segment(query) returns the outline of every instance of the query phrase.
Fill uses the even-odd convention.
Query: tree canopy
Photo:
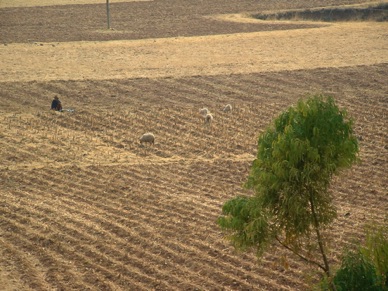
[[[290,107],[276,118],[273,123],[258,139],[258,147],[257,156],[252,165],[245,187],[254,190],[255,195],[247,197],[235,197],[224,204],[222,210],[222,216],[218,218],[218,223],[224,231],[228,232],[230,240],[236,248],[244,250],[254,247],[259,255],[275,240],[296,253],[301,246],[303,241],[313,233],[316,235],[319,248],[323,256],[324,264],[314,262],[329,274],[329,269],[323,246],[320,230],[330,224],[336,216],[336,210],[329,187],[333,176],[339,173],[343,169],[350,167],[357,159],[358,143],[352,128],[353,122],[347,115],[346,111],[338,108],[333,97],[321,95],[310,96],[307,100],[300,99],[296,105]]]

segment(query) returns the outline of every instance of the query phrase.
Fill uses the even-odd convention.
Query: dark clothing
[[[52,110],[60,111],[62,110],[62,106],[60,100],[56,99],[55,98],[52,102],[51,107]]]

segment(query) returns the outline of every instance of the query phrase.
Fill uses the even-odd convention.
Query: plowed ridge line
[[[104,209],[105,211],[109,211],[111,213],[113,210],[114,209],[118,208],[118,205],[111,209],[109,210],[105,205]],[[149,213],[145,213],[144,216],[145,220],[146,219],[150,217]],[[194,242],[193,240],[193,245],[200,244],[201,242],[196,240]],[[111,226],[110,228],[109,226],[111,223],[107,226],[109,231],[112,232]],[[79,200],[77,203],[73,202],[75,206],[73,207],[76,207],[76,205],[79,205]],[[120,217],[119,216],[114,220],[119,221]],[[146,229],[147,227],[146,225],[141,228],[142,229]],[[75,226],[78,230],[81,225],[77,225],[79,226]],[[86,201],[86,205],[91,202],[91,201],[87,202]],[[139,214],[139,210],[136,211],[136,213]],[[150,236],[153,232],[151,229]],[[63,208],[63,204],[59,207]],[[115,218],[113,214],[113,216],[111,215],[112,218]],[[72,217],[74,217],[74,213],[73,212]],[[58,194],[59,198],[61,194]],[[153,224],[157,222],[155,220]],[[74,199],[75,197],[73,196],[72,198]],[[205,251],[207,250],[205,246]],[[83,194],[85,192],[83,191],[82,191]],[[54,205],[51,206],[54,207]],[[169,235],[167,234],[166,234],[167,236]],[[80,194],[81,195],[81,191]],[[160,238],[162,238],[161,236]],[[195,251],[194,249],[193,251]],[[82,230],[82,227],[81,228]],[[78,238],[78,235],[77,236]]]
[[[120,202],[115,205],[109,206],[106,203],[102,204],[99,203],[104,210],[109,212],[110,218],[116,218],[112,221],[120,221],[124,217],[128,216],[130,213],[134,212],[138,216],[142,216],[141,222],[142,221],[148,222],[145,224],[138,227],[143,231],[138,235],[147,236],[146,228],[148,230],[150,225],[154,225],[158,223],[160,219],[149,219],[152,217],[152,213],[144,212],[144,215],[141,215],[143,207],[135,209],[131,212],[117,216],[113,213],[115,209],[119,209]],[[92,205],[93,202],[90,200],[86,200],[79,195],[77,202],[71,202],[78,206],[80,203],[80,199],[84,200],[85,205]],[[155,236],[155,229],[150,228],[149,235],[150,237]],[[167,233],[163,236],[157,236],[159,237],[158,241],[162,240],[164,236],[165,237],[169,237],[169,233]],[[201,242],[199,241],[194,241],[193,246]],[[173,251],[170,251],[170,256],[175,256]],[[159,229],[159,233],[163,234],[163,229]],[[108,227],[106,228],[110,231],[113,230]],[[77,197],[72,196],[72,200]],[[119,225],[118,223],[114,223],[114,225]],[[104,201],[109,202],[105,198]],[[110,200],[110,204],[114,203]],[[222,276],[218,273],[218,277]],[[93,203],[97,206],[99,204]],[[176,260],[179,259],[177,256]],[[113,222],[108,222],[111,224]],[[214,284],[217,282],[213,282]],[[195,250],[192,251],[195,252]]]
[[[58,217],[53,219],[47,217],[47,212],[57,205],[46,202],[47,206],[36,206],[31,210],[33,215],[43,218],[48,225],[60,232],[62,240],[66,241],[66,244],[62,244],[60,250],[58,250],[59,254],[68,259],[75,256],[91,268],[99,270],[105,278],[117,277],[118,273],[112,273],[112,266],[120,268],[122,276],[127,272],[131,273],[127,276],[121,278],[118,283],[128,277],[128,281],[120,283],[123,287],[132,282],[132,271],[128,269],[128,262],[122,262],[122,258],[126,257],[125,253],[109,247],[111,245],[116,245],[117,237],[110,243],[101,242],[101,228],[96,228],[93,233],[92,223],[84,224],[85,218],[89,218],[89,222],[93,221],[95,222],[99,220],[99,216],[88,217],[87,213],[79,213],[76,208],[70,208],[61,203],[61,208],[70,210],[62,224]],[[142,266],[137,268],[136,276],[141,278],[141,282],[145,283],[144,289],[154,282],[154,277],[144,275],[144,271],[148,268],[140,258],[136,262]],[[109,251],[104,253],[94,245],[99,241],[102,247]],[[106,233],[109,237],[115,237],[109,228]],[[119,252],[116,259],[111,256],[113,252]],[[28,234],[31,228],[26,228],[22,231]],[[45,239],[45,235],[41,234],[40,238]],[[125,241],[120,244],[125,245],[129,242]],[[72,248],[65,247],[71,244]],[[106,221],[107,225],[112,222]],[[84,242],[90,242],[86,245]],[[40,224],[38,219],[37,225]],[[21,224],[19,227],[24,228]],[[153,273],[150,268],[149,272]],[[96,238],[96,233],[99,234]]]
[[[144,217],[147,221],[147,217],[150,218],[148,217],[152,217],[148,214],[146,212]],[[142,211],[138,209],[136,210],[135,208],[135,212],[138,214],[140,214],[138,213]],[[154,223],[149,223],[149,225],[153,225]],[[193,217],[193,215],[188,215],[191,217]],[[158,211],[159,213],[160,211],[160,210]],[[206,232],[207,231],[203,232],[206,233]],[[169,235],[167,234],[166,234],[167,236]],[[116,208],[119,206],[115,207]],[[156,223],[157,221],[154,222]],[[155,210],[157,211],[157,209]],[[198,243],[200,243],[199,241]],[[147,208],[148,210],[148,207]],[[178,212],[179,214],[179,211]]]
[[[72,195],[70,202],[73,206],[70,208],[62,204],[60,205],[61,209],[65,209],[72,210],[68,213],[71,213],[71,217],[77,217],[77,210],[81,203],[80,199],[84,201],[85,205],[81,208],[85,210],[86,205],[93,205],[92,200],[85,200],[81,195],[81,191],[79,196],[78,194],[77,201],[73,201],[76,197]],[[121,217],[114,214],[113,213],[118,206],[117,204],[113,209],[105,204],[98,203],[94,203],[96,205],[102,205],[98,208],[104,209],[104,211],[109,211],[110,218],[116,218],[112,221],[120,221]],[[83,234],[85,234],[84,232],[88,230],[90,226],[86,229],[80,225],[75,225],[73,230],[77,232],[74,236],[78,238],[84,236],[74,229],[80,229],[80,227],[84,230]],[[111,221],[106,221],[107,225],[107,231],[109,231],[112,236],[112,230],[108,225],[114,225],[119,226],[119,223],[115,223]],[[139,236],[144,235],[144,231],[149,228],[148,224],[141,226],[142,233],[138,233]],[[57,203],[56,201],[55,204],[49,204],[47,209],[41,211],[46,214],[48,209],[53,209]],[[77,224],[80,223],[81,218],[77,220],[72,219],[68,218],[65,222],[69,223],[72,221]],[[92,220],[90,216],[88,221],[95,221],[95,219],[99,219],[98,213]],[[151,229],[149,234],[151,238],[155,233],[154,229]],[[145,213],[143,218],[146,220],[150,215],[149,213]],[[170,251],[170,256],[174,256],[174,251]],[[85,238],[86,241],[91,241],[91,238]],[[139,208],[135,211],[139,216]],[[158,220],[156,220],[150,225],[157,223]],[[165,236],[159,236],[158,234],[159,240]],[[61,198],[62,202],[67,198]],[[64,230],[63,233],[67,233],[69,231]],[[62,192],[57,197],[61,197]],[[131,213],[127,213],[124,217]],[[35,193],[38,192],[35,188]],[[86,215],[84,212],[82,215]],[[104,226],[104,223],[100,224]],[[214,281],[213,284],[217,284]],[[176,260],[179,259],[177,256]],[[91,211],[94,213],[96,211]],[[46,200],[46,204],[48,203]],[[221,276],[221,274],[218,275]]]
[[[13,232],[8,232],[5,236],[10,243],[17,244],[21,249],[25,249],[25,252],[32,256],[35,262],[34,267],[34,270],[44,266],[48,272],[48,277],[46,281],[61,282],[65,282],[64,277],[68,276],[65,270],[68,270],[68,265],[64,262],[67,262],[66,258],[62,257],[62,253],[50,250],[50,240],[45,238],[47,234],[36,232],[44,228],[46,231],[48,227],[44,227],[40,221],[36,225],[34,220],[30,218],[31,213],[27,212],[25,216],[16,212],[17,213],[4,213],[4,223],[6,223],[8,227],[13,229]],[[27,218],[30,223],[29,227],[26,227],[24,222]],[[54,269],[54,268],[62,271],[57,274]],[[63,258],[57,258],[58,255]],[[49,274],[53,272],[52,276]],[[44,218],[44,215],[40,216]],[[61,278],[57,277],[61,275]],[[63,284],[61,288],[64,288]],[[73,275],[76,275],[72,272]]]

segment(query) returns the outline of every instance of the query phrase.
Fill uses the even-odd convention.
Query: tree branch
[[[324,270],[326,274],[330,281],[330,286],[333,291],[337,291],[336,287],[333,281],[332,280],[329,265],[328,260],[325,253],[322,240],[319,229],[319,225],[317,217],[315,210],[315,207],[312,192],[310,192],[310,203],[312,214],[313,217],[315,230],[317,235],[318,243],[322,256],[325,266]]]
[[[298,253],[287,245],[282,242],[276,235],[275,237],[279,244],[293,253],[303,260],[311,264],[313,264],[317,266],[323,270],[324,272],[325,270],[324,266],[323,266],[317,262],[316,262],[312,260],[308,259],[300,254]]]
[[[311,211],[313,218],[314,226],[317,237],[319,247],[320,251],[321,252],[325,267],[324,270],[327,275],[329,278],[331,277],[329,265],[324,249],[322,240],[319,229],[319,225],[317,217],[315,210],[314,200],[313,199],[311,191],[310,193],[310,201]]]

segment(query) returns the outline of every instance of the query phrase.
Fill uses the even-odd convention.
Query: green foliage
[[[367,226],[367,230],[366,241],[365,246],[361,248],[362,254],[374,265],[377,275],[377,276],[381,278],[382,285],[385,285],[386,289],[384,290],[388,290],[388,221],[384,225],[371,225]]]
[[[340,111],[334,102],[333,98],[328,97],[326,101],[320,95],[305,101],[300,100],[296,108],[292,107],[278,117],[275,121],[275,126],[269,129],[259,138],[257,159],[254,161],[247,184],[247,188],[253,188],[259,194],[264,208],[270,209],[276,219],[276,223],[280,229],[284,230],[288,239],[309,233],[313,222],[311,216],[311,201],[316,205],[318,224],[323,225],[329,224],[335,217],[336,212],[331,202],[331,197],[327,192],[332,176],[342,168],[349,167],[356,159],[356,154],[358,150],[357,140],[352,134],[352,121],[345,121],[346,111]]]
[[[275,237],[282,236],[286,245],[296,249],[300,246],[301,239],[310,235],[312,229],[316,230],[331,223],[336,216],[336,211],[332,203],[332,198],[328,191],[332,176],[338,174],[340,170],[349,167],[357,160],[358,144],[352,129],[352,120],[348,119],[345,111],[338,108],[335,103],[333,98],[319,95],[310,97],[307,101],[299,100],[296,107],[291,107],[275,119],[274,123],[259,137],[257,157],[253,162],[246,187],[254,190],[255,196],[248,198],[236,198],[226,202],[223,208],[223,215],[218,220],[219,225],[230,234],[229,238],[236,247],[244,250],[249,247],[256,247],[258,255],[262,253]]]
[[[352,251],[348,250],[343,257],[340,268],[338,269],[333,278],[334,283],[337,291],[346,290],[354,291],[363,290],[375,290],[388,291],[388,283],[387,279],[388,265],[388,222],[382,225],[374,224],[370,224],[366,226],[366,240],[364,246],[358,246],[357,249]],[[322,290],[330,290],[327,277],[320,282],[319,289]]]
[[[230,231],[231,234],[229,238],[236,249],[245,250],[253,246],[261,246],[256,250],[260,252],[265,249],[271,239],[271,229],[269,223],[269,219],[267,215],[266,210],[261,208],[261,206],[256,199],[247,197],[237,197],[225,203],[223,207],[223,213],[228,215],[219,218],[218,222],[221,227]]]
[[[381,284],[380,286],[378,275],[377,277],[375,268],[371,262],[359,251],[348,252],[344,257],[340,269],[336,273],[333,279],[333,281],[336,287],[337,291],[354,291],[365,290],[363,291],[383,290]]]

